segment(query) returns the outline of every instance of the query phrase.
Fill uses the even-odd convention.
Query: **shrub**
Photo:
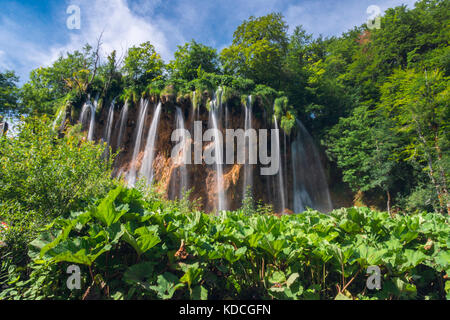
[[[32,117],[21,120],[17,135],[10,137],[0,137],[0,220],[5,222],[11,227],[5,234],[5,241],[8,245],[8,250],[13,253],[13,258],[16,263],[22,263],[27,248],[26,244],[37,235],[38,230],[56,217],[84,207],[93,201],[94,196],[103,197],[115,183],[110,179],[113,157],[106,159],[102,156],[106,146],[84,141],[79,133],[79,127],[70,128],[62,138],[58,136],[58,132],[54,130],[50,119],[44,116],[40,118]]]

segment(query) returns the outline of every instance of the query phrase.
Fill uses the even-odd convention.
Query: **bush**
[[[4,137],[0,140],[0,202],[15,201],[25,210],[33,210],[44,215],[54,216],[66,213],[81,207],[90,201],[92,195],[102,196],[106,194],[113,184],[110,178],[112,159],[105,160],[102,156],[106,146],[83,141],[77,131],[77,127],[68,132],[60,139],[57,132],[53,130],[51,122],[47,117],[23,119],[19,127],[18,135],[10,138]]]
[[[0,137],[0,221],[6,222],[10,227],[4,236],[8,251],[12,254],[12,258],[15,263],[20,264],[26,260],[27,243],[37,236],[38,230],[58,216],[66,215],[72,211],[80,209],[93,202],[93,196],[102,197],[113,187],[114,183],[110,178],[112,159],[104,159],[103,154],[105,146],[83,141],[79,132],[79,127],[71,128],[62,138],[52,127],[51,120],[45,116],[41,118],[33,117],[22,119],[16,136]]]

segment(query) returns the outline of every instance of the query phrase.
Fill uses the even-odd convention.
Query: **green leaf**
[[[338,293],[338,294],[335,298],[334,300],[353,300],[352,298],[348,296],[343,294],[344,293]]]
[[[406,249],[403,254],[404,258],[405,256],[406,261],[407,262],[403,263],[402,268],[413,268],[420,264],[427,259],[427,257],[423,252],[416,250]]]
[[[207,289],[202,286],[197,286],[192,289],[192,291],[191,298],[194,300],[207,300],[208,298],[208,293]]]
[[[200,282],[203,274],[203,270],[199,267],[198,263],[196,263],[187,267],[187,270],[183,276],[180,280],[181,282],[186,283],[187,283],[189,288],[192,288],[192,286]]]
[[[185,285],[182,283],[180,283],[178,277],[171,273],[166,272],[162,275],[159,275],[157,281],[157,285],[155,286],[150,286],[150,290],[151,289],[157,292],[158,297],[165,300],[170,299],[172,298],[177,289],[181,288]]]
[[[127,208],[117,212],[114,202],[118,197],[124,190],[124,187],[120,186],[113,190],[108,194],[106,198],[103,199],[98,207],[93,210],[92,215],[96,218],[100,220],[103,224],[109,227],[111,224],[115,223],[127,212]]]
[[[161,240],[153,228],[143,227],[136,229],[134,235],[132,235],[125,225],[121,225],[123,233],[123,237],[124,241],[131,245],[136,251],[139,257],[140,256],[152,248],[156,245],[161,242]]]
[[[153,274],[154,270],[154,263],[152,262],[144,262],[132,266],[127,269],[124,274],[123,279],[126,282],[130,284],[137,284],[141,286],[142,287],[147,288],[147,284],[146,283],[147,279],[151,278]]]
[[[295,280],[299,278],[299,274],[298,273],[294,273],[290,275],[286,282],[286,284],[288,287],[292,287],[291,286],[295,281]]]

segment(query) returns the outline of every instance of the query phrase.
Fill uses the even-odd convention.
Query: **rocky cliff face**
[[[197,199],[205,212],[214,212],[218,207],[220,192],[224,195],[227,210],[234,210],[240,207],[245,195],[244,186],[249,183],[246,174],[251,176],[251,186],[253,198],[272,205],[275,212],[301,211],[307,206],[326,211],[332,209],[327,184],[321,168],[320,158],[311,154],[304,154],[310,146],[305,146],[306,140],[302,138],[300,133],[284,134],[282,129],[279,135],[279,156],[283,174],[281,180],[279,174],[266,176],[260,174],[261,164],[247,165],[236,163],[223,165],[223,178],[218,177],[216,164],[208,165],[203,160],[201,164],[194,164],[194,121],[201,121],[202,134],[211,126],[211,111],[205,107],[209,102],[194,108],[189,98],[176,100],[172,96],[161,99],[162,109],[159,119],[155,142],[153,168],[153,182],[158,190],[171,199],[179,197],[182,181],[187,181],[188,189],[192,189],[190,200]],[[146,150],[148,135],[156,107],[156,99],[149,97],[149,104],[146,112],[141,120],[143,124],[142,141],[137,141],[137,124],[139,120],[139,105],[129,104],[126,119],[121,119],[124,113],[120,104],[115,106],[112,124],[112,131],[109,143],[114,153],[121,149],[115,161],[114,175],[126,177],[133,164],[140,169]],[[222,104],[215,110],[218,122],[218,126],[225,140],[226,129],[245,129],[245,106],[238,102],[230,104]],[[185,127],[191,136],[187,143],[191,145],[191,154],[192,164],[182,165],[178,159],[170,157],[172,150],[177,143],[171,140],[172,133],[177,127],[177,106],[181,112]],[[270,140],[270,129],[274,129],[273,122],[267,119],[266,113],[255,98],[250,121],[252,129],[269,129],[268,153],[271,154],[271,145],[276,142]],[[108,119],[108,107],[103,107],[101,111],[97,110],[97,118],[94,134],[95,140],[101,140],[104,136]],[[214,142],[203,142],[200,149],[205,153],[209,148],[214,148]],[[133,163],[133,153],[136,143],[140,143],[141,147]],[[218,186],[218,178],[222,183],[222,190]],[[296,143],[296,148],[293,154],[292,143]],[[88,121],[83,125],[85,129],[89,126]],[[305,157],[301,161],[296,158]],[[121,123],[125,124],[121,130]]]

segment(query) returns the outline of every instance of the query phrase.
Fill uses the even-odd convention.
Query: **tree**
[[[82,51],[75,51],[72,53],[67,53],[65,57],[61,55],[50,67],[41,67],[30,72],[30,79],[22,88],[20,94],[23,108],[27,113],[48,114],[54,114],[61,101],[71,92],[83,97],[92,90],[93,83],[96,78],[100,61],[99,52],[100,41],[94,50],[90,45],[86,45]]]
[[[122,75],[120,72],[119,66],[121,62],[121,58],[117,58],[117,52],[114,50],[108,55],[106,63],[101,65],[99,68],[98,76],[103,84],[102,92],[104,96],[108,95],[113,98],[119,95],[121,91],[122,87]]]
[[[265,16],[256,18],[252,17],[242,23],[235,31],[233,41],[231,46],[222,50],[220,57],[225,73],[236,75],[251,79],[257,83],[271,86],[277,89],[279,88],[283,62],[288,46],[289,40],[287,34],[287,26],[283,19],[282,15],[278,13],[272,13]]]
[[[216,50],[212,48],[196,42],[194,39],[191,42],[187,43],[183,46],[178,46],[178,50],[174,53],[175,60],[171,61],[168,67],[171,73],[173,78],[180,78],[189,81],[191,81],[198,77],[199,71],[210,73],[216,73],[219,71],[218,62],[218,56]]]
[[[450,120],[449,96],[450,77],[445,77],[442,72],[437,70],[432,72],[411,70],[397,70],[381,88],[382,97],[379,108],[385,116],[393,120],[395,124],[394,133],[407,133],[409,138],[408,143],[403,145],[403,152],[406,160],[416,160],[423,165],[423,169],[427,172],[434,187],[439,200],[441,213],[445,210],[450,214],[450,199],[448,193],[448,173],[450,169],[450,138],[449,134]]]
[[[380,116],[366,107],[362,106],[355,109],[352,115],[346,118],[342,118],[339,122],[330,132],[328,143],[329,152],[332,158],[336,159],[338,166],[343,170],[343,181],[348,183],[353,191],[367,191],[377,189],[381,189],[386,194],[387,206],[387,210],[390,211],[391,203],[391,191],[396,181],[395,175],[395,171],[398,165],[395,155],[398,148],[398,138],[389,134],[388,129],[390,125],[388,121],[384,121]]]
[[[150,42],[146,42],[138,46],[134,46],[129,49],[123,63],[122,71],[124,74],[125,82],[127,86],[141,89],[141,92],[150,81],[158,79],[163,75],[164,63],[159,54],[155,50],[154,46]]]
[[[18,111],[18,92],[17,83],[19,79],[13,71],[5,71],[4,73],[0,72],[0,122],[1,120],[1,115],[5,113],[10,113]]]

